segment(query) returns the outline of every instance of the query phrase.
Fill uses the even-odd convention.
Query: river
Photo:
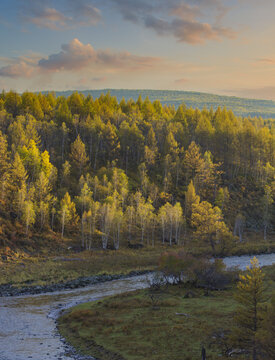
[[[83,360],[88,358],[75,355],[70,348],[62,340],[58,334],[55,320],[61,310],[65,309],[80,303],[96,300],[111,295],[144,288],[148,286],[148,277],[144,275],[97,284],[74,290],[66,290],[47,294],[12,297],[4,297],[0,298],[0,360],[25,360],[29,359],[38,360]],[[228,268],[232,266],[239,266],[242,270],[248,265],[252,256],[242,256],[238,257],[230,257],[223,259]],[[257,256],[261,266],[275,264],[275,253]]]

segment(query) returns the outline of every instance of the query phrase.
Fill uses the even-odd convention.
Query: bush
[[[231,273],[225,271],[225,265],[221,259],[215,259],[214,262],[208,260],[204,261],[199,264],[194,269],[196,280],[196,285],[204,288],[208,290],[220,290],[225,288],[231,283],[232,279]]]
[[[173,284],[184,283],[188,282],[200,287],[208,289],[223,289],[231,283],[233,278],[234,274],[225,270],[225,265],[221,259],[215,259],[214,261],[204,258],[196,258],[191,255],[181,252],[177,253],[166,253],[161,256],[159,263],[159,271],[163,276],[166,281]]]
[[[175,284],[183,282],[188,281],[193,278],[193,267],[196,260],[192,255],[189,255],[182,252],[177,252],[179,253],[173,252],[175,253],[164,253],[161,257],[159,261],[159,270],[163,275],[167,282]]]

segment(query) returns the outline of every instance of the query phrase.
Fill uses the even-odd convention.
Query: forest
[[[0,94],[0,246],[11,245],[20,231],[28,238],[51,231],[62,237],[71,237],[79,239],[79,245],[88,250],[96,248],[115,249],[126,246],[136,248],[161,244],[184,246],[188,243],[203,244],[211,249],[212,253],[222,254],[227,249],[244,240],[244,233],[254,233],[265,241],[272,236],[275,219],[274,214],[275,166],[275,134],[272,126],[266,126],[262,118],[238,117],[230,110],[218,107],[215,111],[211,108],[202,110],[189,108],[183,103],[177,108],[139,97],[136,101],[122,98],[120,102],[108,93],[95,98],[76,92],[67,97],[57,96],[53,93],[39,94],[25,92],[21,95],[11,91]]]
[[[184,102],[189,107],[197,108],[201,110],[205,107],[209,109],[211,106],[215,111],[219,105],[221,107],[226,107],[230,109],[238,116],[256,116],[261,117],[268,122],[270,119],[275,118],[275,101],[269,100],[262,100],[250,98],[242,98],[234,96],[226,96],[200,92],[188,91],[164,90],[134,89],[104,89],[102,90],[83,90],[78,91],[85,96],[91,95],[93,98],[97,98],[103,94],[110,93],[111,96],[115,96],[119,102],[124,98],[127,101],[131,99],[137,100],[140,95],[144,100],[147,96],[152,101],[159,100],[162,105],[173,105],[177,108]],[[68,97],[75,91],[71,90],[68,90],[66,91],[57,91],[55,96],[63,96]],[[43,94],[47,94],[49,92],[42,92]]]

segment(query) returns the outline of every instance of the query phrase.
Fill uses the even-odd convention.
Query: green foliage
[[[26,225],[23,219],[24,201],[32,201],[35,221],[29,224],[34,233],[49,228],[62,231],[71,221],[63,201],[66,193],[76,207],[72,229],[76,232],[81,230],[82,246],[105,244],[117,248],[128,243],[140,241],[144,246],[168,242],[171,246],[192,243],[199,247],[212,247],[212,252],[221,254],[232,250],[234,244],[231,232],[239,236],[239,242],[246,240],[245,230],[262,231],[264,240],[268,242],[274,224],[275,154],[275,137],[271,122],[268,128],[262,119],[237,117],[232,111],[219,107],[214,110],[187,108],[188,101],[176,108],[170,105],[163,106],[161,102],[168,94],[159,91],[160,100],[149,101],[153,93],[148,90],[146,98],[139,97],[118,101],[110,92],[94,98],[75,92],[68,97],[26,92],[21,95],[11,92],[1,94],[2,108],[0,118],[0,175],[1,179],[0,204],[2,213],[14,212],[19,223]],[[89,201],[82,201],[85,191],[89,196]],[[177,97],[181,94],[174,92],[173,96]],[[76,221],[79,216],[81,224]]]
[[[62,316],[59,321],[59,329],[68,341],[83,353],[106,360],[112,359],[116,356],[131,360],[136,360],[148,358],[155,360],[178,359],[191,360],[200,358],[202,344],[206,349],[207,359],[215,360],[231,358],[230,354],[236,353],[229,344],[227,338],[233,324],[233,319],[237,306],[234,296],[234,291],[229,288],[219,291],[212,291],[210,296],[206,296],[205,291],[196,287],[179,284],[168,286],[161,289],[157,288],[156,296],[161,290],[161,295],[156,303],[155,299],[151,300],[148,296],[148,290],[141,290],[111,297],[95,302],[78,305]],[[213,264],[218,272],[223,272],[221,263]],[[274,273],[274,267],[264,269],[266,273]],[[244,360],[248,358],[246,354],[241,354],[236,358]],[[270,285],[274,289],[274,278]],[[271,355],[265,359],[274,359]],[[166,258],[170,264],[171,259]],[[152,308],[152,304],[158,305]],[[204,274],[204,270],[199,271]]]
[[[231,283],[232,277],[230,273],[225,271],[225,266],[221,260],[217,259],[213,262],[206,258],[196,257],[181,251],[182,252],[176,252],[164,253],[160,258],[158,270],[164,277],[167,281],[171,281],[176,284],[180,283],[189,284],[195,284],[196,286],[205,288],[207,291],[212,289],[223,289]]]
[[[80,136],[78,135],[77,139],[72,143],[71,148],[71,158],[72,162],[77,169],[78,169],[81,175],[88,161],[88,158],[86,154],[85,145],[81,140]]]
[[[59,214],[60,220],[62,227],[61,233],[63,238],[64,234],[65,226],[69,223],[70,223],[70,227],[77,225],[78,219],[76,212],[75,204],[71,201],[71,197],[67,191],[63,198],[60,202],[60,207]]]
[[[254,257],[251,261],[251,266],[247,268],[247,274],[240,275],[240,280],[237,286],[237,290],[235,297],[239,305],[234,318],[235,327],[232,333],[232,338],[233,342],[245,350],[249,352],[251,359],[256,360],[259,358],[260,346],[258,338],[258,333],[262,326],[263,306],[265,299],[263,278],[264,276],[259,266],[258,260]]]
[[[273,295],[271,299],[271,303],[269,304],[266,312],[263,317],[262,328],[259,330],[258,335],[258,341],[260,342],[261,350],[266,358],[269,359],[273,359],[275,356],[275,345],[274,341],[275,335],[275,320],[274,322],[275,316],[275,293],[273,293]]]
[[[86,96],[91,96],[95,98],[99,97],[101,94],[108,93],[115,97],[120,101],[123,97],[127,100],[130,99],[134,99],[141,108],[143,102],[142,98],[144,99],[148,96],[152,102],[157,99],[163,105],[173,105],[180,110],[185,110],[186,106],[202,110],[206,108],[216,111],[219,106],[228,108],[233,110],[236,115],[239,116],[261,117],[265,119],[272,118],[274,119],[275,115],[274,106],[274,101],[266,100],[247,99],[235,97],[223,96],[211,94],[187,91],[152,90],[125,90],[107,89],[105,90],[90,90],[82,91],[81,93]],[[56,92],[58,96],[70,96],[73,92],[71,91]],[[184,113],[179,111],[176,120],[184,120],[185,118]]]
[[[213,251],[215,251],[216,245],[220,242],[222,238],[229,236],[229,231],[226,225],[223,220],[221,210],[217,207],[213,207],[209,202],[204,201],[199,203],[194,203],[192,206],[192,226],[196,229],[195,236],[201,238],[210,243]]]

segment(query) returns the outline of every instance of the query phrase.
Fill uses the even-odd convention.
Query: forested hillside
[[[51,93],[45,95],[26,92],[20,96],[12,91],[0,95],[0,245],[13,245],[24,232],[24,237],[35,237],[41,233],[50,232],[62,237],[75,237],[84,248],[91,249],[97,247],[117,249],[121,246],[143,246],[163,243],[184,245],[189,242],[202,243],[219,253],[234,245],[234,235],[242,242],[243,233],[248,230],[259,233],[263,239],[271,234],[275,220],[273,198],[275,186],[275,135],[273,129],[265,127],[261,119],[236,117],[232,111],[219,108],[215,111],[191,109],[182,104],[176,109],[172,106],[163,106],[157,100],[152,103],[147,99],[120,101],[108,94],[95,99],[75,92],[69,97],[56,97]]]
[[[189,107],[197,108],[201,110],[206,107],[209,110],[212,106],[215,111],[219,107],[226,107],[234,112],[235,115],[240,116],[256,116],[261,117],[264,119],[275,119],[275,101],[269,100],[265,100],[242,98],[234,96],[224,96],[206,93],[188,91],[164,90],[141,90],[119,89],[106,89],[102,90],[84,90],[80,92],[85,96],[91,95],[95,98],[99,97],[103,92],[105,94],[110,93],[112,97],[114,95],[120,103],[123,97],[127,101],[132,98],[136,101],[140,95],[145,99],[147,96],[152,101],[159,100],[162,105],[173,105],[177,108],[184,102]],[[67,90],[69,91],[59,91],[55,94],[59,96],[69,97],[74,91]]]

